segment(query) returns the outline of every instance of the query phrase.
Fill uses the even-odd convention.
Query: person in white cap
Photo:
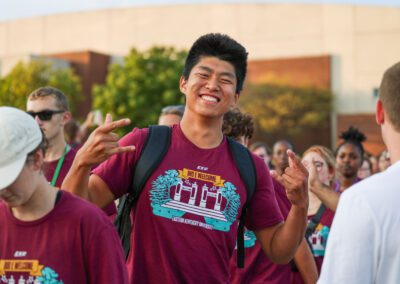
[[[46,179],[42,170],[46,145],[46,140],[39,126],[31,116],[20,110],[10,107],[0,107],[0,252],[0,279],[6,283],[65,283],[127,283],[128,279],[121,246],[114,227],[105,214],[95,206],[65,191],[55,190]]]

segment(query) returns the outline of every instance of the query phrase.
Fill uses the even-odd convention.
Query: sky
[[[165,5],[176,4],[199,3],[339,3],[363,5],[395,6],[400,7],[400,0],[314,0],[251,0],[216,0],[212,1],[206,0],[0,0],[0,21],[4,21],[24,18],[29,17],[48,15],[60,13],[86,11],[110,8],[118,8],[139,6],[152,5]]]

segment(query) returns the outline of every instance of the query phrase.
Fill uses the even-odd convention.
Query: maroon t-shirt
[[[326,207],[320,219],[320,221],[315,230],[308,239],[309,244],[311,244],[311,250],[313,254],[318,270],[318,274],[320,274],[323,261],[324,257],[328,238],[330,230],[334,217],[334,212]],[[294,272],[293,277],[291,283],[294,284],[300,284],[304,283],[304,282],[299,272]],[[315,215],[311,215],[307,217],[310,221],[313,216]]]
[[[71,148],[66,155],[62,164],[58,177],[54,186],[58,188],[61,188],[62,183],[64,180],[69,170],[72,165],[74,159],[77,152],[77,148]],[[59,161],[60,160],[56,160],[49,162],[45,162],[43,168],[46,179],[50,182],[51,182]],[[108,215],[113,217],[112,222],[117,210],[116,211],[116,206],[114,203],[111,203],[102,210]]]
[[[229,261],[235,246],[237,231],[237,219],[246,200],[246,190],[229,150],[226,139],[214,149],[200,149],[186,138],[178,125],[173,125],[171,144],[164,159],[147,181],[132,211],[133,224],[131,238],[131,249],[127,262],[130,283],[227,283],[229,279]],[[149,129],[135,129],[120,141],[120,145],[136,145],[136,151],[113,156],[93,171],[104,180],[116,197],[120,197],[129,190],[135,164],[141,152]],[[248,212],[246,226],[252,230],[256,230],[275,225],[283,220],[276,201],[271,178],[263,161],[259,159],[254,159],[257,171],[257,189],[252,199],[251,206]]]
[[[230,263],[231,283],[239,284],[244,283],[263,283],[276,284],[289,283],[291,278],[291,265],[289,264],[282,265],[271,262],[265,254],[259,242],[257,241],[254,233],[250,231],[246,231],[245,236],[245,264],[244,268],[237,268],[237,253],[236,248]],[[277,202],[284,218],[286,219],[292,204],[287,198],[284,187],[273,178],[273,183],[275,190]]]
[[[47,215],[35,221],[22,221],[15,218],[12,214],[10,208],[0,200],[0,283],[125,283],[129,283],[121,245],[113,225],[104,213],[95,206],[63,190],[59,201]]]

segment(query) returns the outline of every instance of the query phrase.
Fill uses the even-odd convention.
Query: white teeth
[[[205,95],[204,96],[203,94],[202,99],[212,102],[218,102],[217,98]]]

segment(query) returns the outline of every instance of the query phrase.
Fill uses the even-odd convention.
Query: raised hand
[[[319,177],[317,169],[315,163],[314,158],[311,163],[308,165],[307,169],[309,173],[308,182],[308,186],[310,190],[310,191],[314,192],[320,189],[324,186]]]
[[[296,156],[294,152],[290,150],[287,151],[289,162],[289,166],[287,167],[282,175],[278,175],[276,171],[271,171],[271,176],[273,177],[285,187],[287,197],[292,204],[304,208],[308,207],[308,172],[301,162]]]
[[[105,120],[104,124],[95,129],[91,134],[88,139],[78,152],[81,165],[88,166],[93,166],[102,162],[108,159],[112,155],[125,152],[130,152],[135,150],[135,146],[130,146],[120,147],[118,144],[119,136],[111,131],[116,129],[130,124],[130,119],[123,119],[116,121],[112,121],[112,118],[110,114],[107,114]]]

